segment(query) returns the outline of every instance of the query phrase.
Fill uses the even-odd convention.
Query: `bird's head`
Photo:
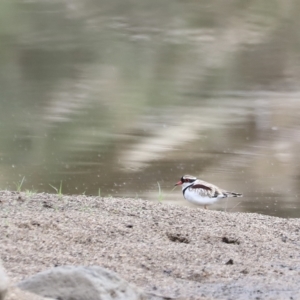
[[[175,186],[184,184],[185,183],[192,183],[198,179],[194,176],[190,175],[185,175],[181,177],[180,181],[178,181],[175,185]]]

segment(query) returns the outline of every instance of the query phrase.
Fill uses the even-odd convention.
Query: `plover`
[[[184,175],[174,186],[182,185],[182,190],[184,198],[190,202],[195,203],[193,204],[203,205],[206,210],[207,206],[212,204],[218,201],[223,198],[232,197],[242,197],[242,194],[239,193],[229,192],[216,186],[212,184],[196,178],[196,177],[189,175]]]

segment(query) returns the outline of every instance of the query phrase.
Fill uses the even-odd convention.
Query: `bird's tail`
[[[229,192],[225,192],[225,195],[228,197],[243,197],[243,195],[239,193]]]

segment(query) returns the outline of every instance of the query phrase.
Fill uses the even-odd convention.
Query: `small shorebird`
[[[207,209],[207,206],[212,204],[218,201],[223,198],[230,197],[242,197],[242,194],[227,191],[220,188],[210,183],[200,180],[193,176],[189,175],[184,175],[174,186],[182,185],[182,190],[184,198],[192,203],[200,205],[204,205],[204,208]]]

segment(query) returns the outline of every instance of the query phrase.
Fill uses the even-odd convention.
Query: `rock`
[[[54,300],[56,299],[41,296],[31,293],[27,291],[24,291],[16,287],[9,287],[5,300]]]
[[[0,300],[2,300],[4,299],[7,292],[8,287],[9,283],[9,280],[5,272],[1,262],[0,260]]]
[[[18,287],[22,289],[45,297],[49,297],[62,300],[109,300],[115,299],[145,300],[149,298],[140,290],[123,279],[113,272],[97,266],[86,267],[80,266],[61,266],[37,274],[19,283]]]

